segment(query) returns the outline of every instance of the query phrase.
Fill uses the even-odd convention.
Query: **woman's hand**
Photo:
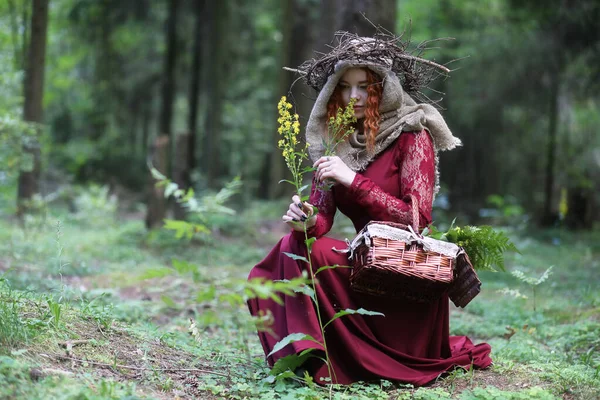
[[[349,168],[338,156],[323,156],[314,163],[313,167],[317,168],[316,174],[316,178],[320,183],[326,179],[332,180],[346,187],[350,187],[356,175],[356,173]]]
[[[304,231],[306,225],[306,229],[307,229],[315,225],[316,221],[316,215],[312,215],[313,211],[312,205],[306,202],[302,204],[300,197],[295,194],[292,198],[292,202],[289,206],[287,213],[282,217],[283,221],[292,227],[295,231]]]

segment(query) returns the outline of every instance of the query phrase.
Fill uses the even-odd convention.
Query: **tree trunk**
[[[206,36],[207,44],[207,57],[206,96],[207,102],[203,146],[203,170],[206,174],[206,182],[209,187],[216,187],[217,179],[222,174],[220,151],[221,124],[223,91],[222,86],[222,81],[225,77],[226,60],[227,32],[225,28],[225,23],[227,16],[227,2],[219,1],[209,1],[207,5],[207,13],[210,34]]]
[[[198,124],[199,91],[200,87],[202,51],[203,29],[203,16],[205,9],[205,0],[197,0],[195,4],[195,30],[192,61],[192,67],[190,79],[189,106],[188,131],[188,168],[191,173],[196,167],[196,144]]]
[[[26,73],[24,83],[25,93],[24,110],[23,114],[24,120],[36,123],[41,123],[43,119],[43,101],[44,75],[48,18],[48,0],[33,0],[33,9],[31,23],[32,31]],[[32,143],[23,145],[23,151],[33,157],[33,169],[29,171],[20,171],[18,185],[17,214],[21,216],[27,207],[27,201],[31,199],[33,195],[39,192],[39,183],[41,155],[38,141],[33,139]]]
[[[173,181],[182,189],[190,188],[191,184],[189,165],[189,159],[190,153],[188,143],[189,145],[189,139],[190,133],[176,135],[176,140],[173,167]],[[173,204],[174,215],[175,219],[182,220],[186,218],[186,211],[179,203],[175,202]]]
[[[134,99],[129,102],[130,110],[130,115],[131,123],[130,121],[129,144],[129,148],[130,154],[135,154],[138,135],[138,128],[139,124],[141,104],[140,103],[137,96],[140,92],[136,90],[134,93]]]
[[[542,226],[552,226],[557,219],[557,214],[552,205],[553,193],[555,177],[554,172],[557,137],[559,110],[559,96],[560,72],[555,72],[552,77],[550,92],[549,125],[547,151],[546,177],[545,182],[543,213],[541,223]]]
[[[173,111],[173,103],[175,88],[175,68],[176,58],[177,36],[176,27],[177,29],[177,13],[179,4],[179,0],[169,0],[169,10],[165,28],[165,32],[166,50],[164,60],[164,70],[162,84],[162,94],[161,99],[162,103],[159,124],[159,135],[167,135],[173,141],[173,136],[171,130],[171,126]]]
[[[275,198],[279,197],[284,193],[286,188],[281,184],[277,184],[281,179],[288,178],[285,175],[287,172],[283,158],[277,146],[279,135],[274,125],[271,136],[272,150],[267,156],[266,163],[267,168],[263,170],[263,181],[266,192],[267,198]],[[285,0],[280,3],[282,8],[281,29],[282,37],[280,55],[280,66],[290,66],[292,48],[290,47],[291,43],[292,27],[295,22],[294,13],[293,15],[294,0]],[[279,94],[287,94],[290,83],[290,73],[286,71],[280,70],[279,81]],[[274,113],[273,117],[276,122],[278,116]],[[277,101],[280,100],[278,95]]]
[[[381,26],[382,28],[391,32],[395,32],[396,22],[396,12],[397,4],[396,0],[334,0],[336,4],[336,30],[343,30],[363,36],[372,36],[376,31],[376,26]]]
[[[149,147],[150,128],[150,124],[152,116],[152,97],[149,92],[144,92],[146,95],[143,101],[142,120],[142,136],[140,148],[142,154],[146,152]]]
[[[148,191],[147,212],[145,221],[147,229],[152,229],[161,226],[162,222],[166,216],[167,206],[167,200],[164,195],[164,188],[157,188],[155,179],[149,175]],[[156,138],[148,156],[154,168],[164,175],[166,174],[168,164],[169,144],[169,137],[166,135],[161,135]]]

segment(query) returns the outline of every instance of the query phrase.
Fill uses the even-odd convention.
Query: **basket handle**
[[[407,195],[410,197],[411,203],[412,222],[412,226],[415,232],[420,233],[419,228],[419,212],[418,205],[416,197],[412,194]]]

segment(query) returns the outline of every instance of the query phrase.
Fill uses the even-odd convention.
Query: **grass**
[[[31,219],[23,228],[8,216],[0,221],[0,398],[17,399],[80,399],[145,398],[318,399],[328,395],[324,388],[303,385],[292,380],[269,383],[268,369],[239,288],[253,265],[261,259],[285,231],[273,210],[285,209],[285,204],[257,203],[235,217],[221,216],[210,219],[217,232],[214,236],[192,241],[175,240],[169,232],[146,233],[141,220],[132,214],[117,215],[113,207],[98,211],[86,218],[57,207],[49,209],[46,218]],[[526,276],[539,278],[551,264],[554,269],[548,280],[534,287],[508,273],[480,273],[484,291],[465,309],[451,309],[451,334],[467,334],[475,341],[486,341],[492,345],[494,366],[485,372],[456,370],[423,389],[386,382],[335,387],[334,397],[338,399],[595,399],[600,391],[600,232],[571,233],[553,230],[510,233],[518,242],[522,254],[509,255],[507,262],[508,271],[521,270]],[[338,218],[334,234],[341,238],[351,235],[348,222]],[[528,298],[518,298],[499,292],[508,288]],[[190,318],[198,329],[190,334]],[[535,311],[533,305],[533,289],[536,295]]]

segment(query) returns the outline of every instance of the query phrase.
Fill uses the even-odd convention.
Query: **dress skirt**
[[[468,369],[474,367],[485,368],[491,365],[490,346],[486,343],[475,345],[465,336],[449,336],[449,304],[447,295],[443,295],[438,301],[428,304],[402,300],[393,300],[354,292],[349,285],[350,268],[337,268],[321,271],[317,277],[316,291],[323,323],[327,322],[340,310],[361,308],[382,313],[386,316],[347,315],[337,319],[326,328],[325,335],[330,359],[334,373],[331,380],[335,383],[346,384],[358,381],[370,381],[382,379],[407,383],[417,386],[424,385],[457,366]],[[270,312],[275,320],[268,331],[259,331],[259,337],[265,353],[269,354],[277,342],[291,333],[305,333],[322,342],[322,337],[315,306],[309,297],[300,293],[295,296],[282,295],[283,306],[271,300],[251,299],[248,303],[251,314],[257,316]],[[289,258],[284,252],[306,256],[306,246],[297,234],[288,234],[282,238],[265,258],[250,271],[249,279],[260,278],[271,280],[291,279],[300,276],[309,267],[306,262]],[[323,266],[332,265],[348,265],[347,256],[331,250],[347,248],[345,242],[323,236],[313,244],[311,255],[314,271]],[[298,341],[288,345],[268,358],[268,363],[272,366],[279,358],[311,348],[322,350],[321,346],[311,341]],[[317,383],[326,383],[321,379],[329,376],[327,366],[322,362],[313,360],[305,365]]]

